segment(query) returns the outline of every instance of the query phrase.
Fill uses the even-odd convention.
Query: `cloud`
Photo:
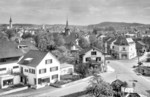
[[[150,15],[149,11],[150,1],[150,0],[0,0],[0,12],[1,16],[0,20],[3,24],[4,23],[8,22],[9,17],[12,16],[14,22],[31,23],[58,23],[65,23],[65,20],[67,16],[68,16],[71,23],[74,24],[84,24],[97,23],[105,21],[116,21],[135,22],[150,23],[150,20],[148,16]]]

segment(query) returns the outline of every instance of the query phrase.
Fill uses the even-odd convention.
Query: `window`
[[[47,59],[49,60],[45,60],[45,64],[51,64],[52,63],[52,59]]]
[[[0,68],[0,71],[5,71],[7,69],[5,68]]]
[[[112,46],[112,49],[114,49],[114,46]]]
[[[87,56],[86,61],[90,61],[90,57],[88,57]]]
[[[13,66],[13,69],[19,68],[19,66]]]
[[[122,50],[125,51],[125,47],[123,47]]]
[[[96,51],[92,51],[91,54],[92,55],[96,55]]]
[[[35,70],[33,69],[29,69],[29,73],[35,74]]]
[[[58,74],[54,74],[56,75],[52,75],[52,79],[58,79]]]
[[[40,74],[46,73],[46,69],[40,69],[39,71],[39,75]]]
[[[28,69],[25,69],[25,72],[28,72]]]
[[[58,69],[58,67],[51,67],[50,70],[50,72],[55,71],[59,70]]]
[[[101,57],[96,57],[96,61],[101,61]]]
[[[3,86],[13,85],[13,79],[9,79],[7,80],[3,80]]]

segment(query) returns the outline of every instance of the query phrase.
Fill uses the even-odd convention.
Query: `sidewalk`
[[[26,86],[23,87],[16,88],[12,88],[0,89],[0,96],[12,93],[21,91],[26,90],[29,88]]]

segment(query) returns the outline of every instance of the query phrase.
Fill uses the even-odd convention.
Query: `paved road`
[[[106,80],[107,82],[111,82],[113,81],[117,78],[122,80],[125,81],[129,82],[129,84],[131,84],[133,83],[129,80],[137,80],[138,82],[136,84],[135,91],[139,92],[139,93],[147,95],[146,90],[150,90],[150,81],[146,80],[142,77],[137,75],[133,72],[132,67],[133,65],[137,65],[137,59],[132,59],[134,60],[110,60],[110,61],[109,65],[115,69],[115,72],[111,73],[107,73],[103,74],[102,75],[105,81]],[[69,86],[64,88],[60,88],[58,89],[47,87],[49,88],[38,90],[28,90],[16,93],[10,94],[3,97],[23,97],[21,96],[26,97],[39,97],[37,96],[44,97],[58,97],[72,93],[84,90],[88,85],[89,84],[87,80],[86,82],[79,83],[75,85]],[[116,75],[117,73],[117,77]],[[148,97],[150,97],[149,95]]]
[[[110,62],[110,66],[115,69],[115,72],[113,73],[108,74],[104,75],[103,75],[106,81],[111,82],[111,81],[116,79],[120,79],[124,81],[127,81],[129,84],[129,86],[132,86],[132,80],[137,80],[135,90],[136,92],[147,95],[147,92],[144,92],[149,90],[150,92],[150,81],[148,80],[146,80],[141,76],[135,74],[132,67],[133,65],[137,65],[137,60],[135,59],[133,60],[129,60],[131,61],[127,60],[111,61]]]

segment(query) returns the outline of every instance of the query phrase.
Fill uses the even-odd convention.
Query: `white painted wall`
[[[17,75],[13,77],[15,78],[14,79],[13,83],[15,84],[19,84],[20,82],[20,77],[21,76]]]
[[[87,51],[83,57],[83,63],[87,63],[86,60],[87,57],[93,58],[95,61],[96,57],[101,57],[101,60],[104,60],[104,58],[103,54],[99,51],[95,49],[95,50],[92,49],[88,51],[88,53]],[[92,50],[93,51],[96,51],[97,55],[91,55]]]
[[[58,74],[58,80],[60,80],[60,65],[59,61],[55,58],[54,57],[51,53],[47,53],[47,54],[40,63],[37,67],[36,70],[36,77],[38,78],[45,77],[49,76],[50,78],[50,82],[54,83],[53,82],[56,80],[52,80],[52,75],[57,74]],[[58,66],[58,70],[56,71],[50,72],[50,68],[53,67],[55,67]],[[40,74],[39,75],[39,70],[42,69],[43,69],[46,68],[46,73]],[[52,63],[50,64],[45,64],[45,60],[47,60],[48,59],[52,59]]]
[[[119,59],[122,59],[122,54],[125,53],[127,54],[128,59],[131,59],[137,56],[135,43],[131,44],[130,44],[126,46],[119,46],[114,44],[113,47],[114,45],[114,49],[113,50],[118,53],[119,53]],[[123,48],[125,48],[125,51],[123,51]]]
[[[19,64],[16,63],[18,62],[8,62],[10,63],[5,63],[0,65],[0,68],[6,68],[6,70],[2,71],[0,71],[0,75],[1,74],[11,73],[11,69],[13,72],[20,72],[20,68]],[[19,68],[17,68],[13,69],[13,66],[19,66]]]
[[[32,85],[34,85],[34,78],[36,78],[36,72],[36,68],[30,66],[20,65],[20,68],[23,67],[23,74],[27,76],[28,80],[28,83]],[[30,69],[34,69],[35,70],[35,74],[29,73],[29,67]],[[25,72],[25,68],[26,70],[27,68],[28,72]]]

